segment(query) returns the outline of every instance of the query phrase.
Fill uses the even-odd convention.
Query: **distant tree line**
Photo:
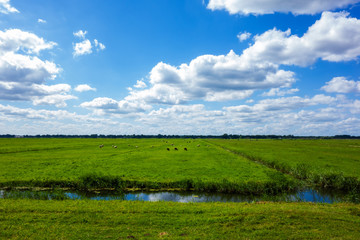
[[[343,135],[327,136],[305,136],[283,135],[242,135],[234,134],[212,135],[164,135],[160,134],[154,135],[142,135],[144,134],[138,135],[135,134],[131,135],[105,135],[101,134],[79,135],[65,135],[61,134],[53,135],[22,135],[4,134],[0,136],[0,138],[173,138],[196,139],[206,138],[229,139],[360,139],[360,136]]]

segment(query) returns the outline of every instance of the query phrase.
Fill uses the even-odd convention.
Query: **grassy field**
[[[207,203],[195,204],[189,203],[153,202],[97,201],[47,201],[25,200],[0,200],[0,239],[360,239],[360,206],[351,204],[332,204],[284,203]]]
[[[0,139],[0,187],[24,186],[90,188],[131,187],[160,189],[165,188],[192,189],[211,192],[272,193],[291,190],[299,184],[292,176],[323,187],[331,187],[351,191],[359,191],[360,170],[360,140],[260,140],[256,141],[242,140],[132,139]],[[284,203],[269,202],[247,203],[184,203],[162,202],[119,201],[62,200],[0,199],[0,239],[360,239],[360,205],[343,203],[339,204]],[[104,144],[104,148],[99,148],[99,144]]]
[[[275,193],[279,191],[286,191],[295,187],[295,180],[277,171],[256,163],[216,146],[207,144],[201,140],[173,139],[166,140],[158,139],[0,139],[0,186],[39,186],[46,187],[50,186],[71,187],[104,188],[111,187],[168,188],[194,189],[200,191],[234,192],[253,193]],[[111,146],[116,144],[117,148]],[[98,147],[103,144],[103,148]]]
[[[290,174],[298,178],[305,179],[312,183],[325,187],[332,187],[349,191],[354,190],[360,192],[360,140],[260,140],[231,140],[211,139],[206,141],[210,143],[253,160],[261,162],[271,167]]]

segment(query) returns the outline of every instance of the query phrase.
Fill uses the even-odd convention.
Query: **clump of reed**
[[[99,189],[103,189],[110,188],[121,191],[132,188],[144,190],[169,189],[175,189],[183,191],[214,192],[225,193],[258,194],[275,194],[293,191],[297,188],[298,184],[297,182],[280,174],[274,173],[270,181],[259,181],[236,182],[225,179],[220,180],[216,182],[205,181],[201,179],[186,179],[178,181],[167,181],[163,182],[153,181],[147,181],[127,180],[122,177],[101,175],[97,174],[91,174],[85,175],[79,179],[77,188],[82,190]]]
[[[108,176],[100,174],[92,173],[91,174],[87,174],[80,177],[76,184],[75,183],[77,189],[85,190],[92,189],[101,189],[112,188],[117,190],[121,190],[125,188],[125,182],[121,177],[113,176]]]

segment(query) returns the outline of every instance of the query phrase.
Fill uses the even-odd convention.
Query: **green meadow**
[[[270,194],[293,190],[305,183],[318,187],[360,193],[360,140],[245,140],[203,139],[34,139],[19,139],[0,139],[0,187],[38,187],[88,189],[115,188],[122,190],[131,188],[136,189],[166,189],[193,190],[211,192],[225,192],[259,194],[265,193]]]
[[[224,192],[255,193],[275,193],[281,191],[287,191],[295,188],[296,184],[294,179],[275,170],[254,162],[225,150],[220,147],[208,144],[202,140],[172,139],[165,140],[161,139],[0,139],[0,186],[6,187],[11,186],[64,187],[83,188],[143,188],[147,189],[174,188],[190,190]],[[100,144],[105,146],[100,148]]]
[[[249,204],[245,203],[195,203],[103,201],[91,201],[87,200],[75,201],[46,201],[24,200],[8,200],[0,199],[0,239],[360,239],[360,206],[352,204],[322,204],[300,203],[268,203],[262,202]]]
[[[0,189],[24,187],[87,189],[148,190],[191,190],[207,192],[225,192],[248,194],[274,194],[291,191],[305,185],[342,190],[346,193],[359,193],[360,170],[360,140],[235,140],[210,139],[0,139]],[[5,199],[0,199],[0,239],[360,239],[360,204],[343,203],[329,204],[270,202],[236,203],[191,203],[124,201]]]
[[[251,160],[257,162],[264,164],[269,167],[291,175],[297,178],[303,179],[312,184],[325,188],[332,188],[349,192],[355,192],[360,193],[360,140],[299,140],[291,140],[287,139],[281,140],[231,140],[211,139],[206,141],[215,145]]]

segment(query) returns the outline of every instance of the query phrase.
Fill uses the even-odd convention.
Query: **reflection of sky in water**
[[[185,202],[243,202],[248,201],[251,199],[249,196],[231,195],[221,194],[223,195],[217,194],[197,194],[199,193],[193,194],[183,194],[171,192],[166,192],[160,193],[162,192],[158,193],[155,193],[149,194],[148,199],[149,197],[149,201],[164,201]]]
[[[298,194],[300,197],[302,201],[311,202],[317,202],[330,203],[335,202],[337,201],[336,197],[332,197],[329,195],[324,194],[320,194],[317,192],[313,190],[307,190],[309,191],[305,191]]]
[[[108,200],[151,201],[158,201],[189,202],[241,202],[264,201],[283,201],[292,202],[296,201],[307,202],[311,202],[332,203],[341,201],[341,197],[323,193],[313,190],[305,190],[297,193],[279,196],[266,196],[258,197],[234,194],[223,194],[213,193],[215,194],[207,193],[194,193],[188,192],[184,193],[174,192],[156,192],[148,193],[144,192],[132,193],[127,193],[119,195],[90,194],[92,195],[81,193],[65,193],[68,198],[73,199],[81,199],[104,200]]]
[[[68,199],[79,200],[83,199],[98,200],[106,200],[153,201],[151,202],[158,201],[189,202],[241,202],[264,201],[281,201],[292,202],[296,201],[307,202],[333,203],[342,201],[342,196],[328,193],[324,193],[309,189],[297,192],[296,194],[290,194],[278,196],[254,196],[234,194],[207,193],[185,192],[140,192],[126,193],[104,192],[45,192],[23,191],[12,191],[0,190],[0,198],[14,198],[47,199]]]

